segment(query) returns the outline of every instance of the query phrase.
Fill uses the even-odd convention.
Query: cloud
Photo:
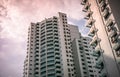
[[[80,0],[1,0],[0,5],[0,6],[4,7],[4,9],[2,8],[0,15],[3,15],[1,16],[0,17],[0,62],[0,77],[20,77],[22,76],[23,68],[23,63],[25,58],[26,52],[27,33],[28,26],[30,25],[30,22],[38,22],[46,18],[47,18],[58,15],[57,14],[57,12],[63,12],[67,14],[68,16],[68,18],[73,18],[73,20],[69,20],[69,22],[72,22],[76,24],[82,26],[78,23],[83,17],[83,13],[81,13],[81,10],[82,8],[80,4]],[[75,22],[76,21],[78,22]]]
[[[16,40],[14,41],[11,39],[0,39],[0,44],[1,42],[0,47],[0,62],[1,60],[0,65],[0,77],[11,77],[9,76],[14,77],[22,77],[23,63],[25,62],[23,61],[25,57],[25,55],[22,55],[26,53],[26,48],[25,50],[26,46],[25,42],[20,42]]]

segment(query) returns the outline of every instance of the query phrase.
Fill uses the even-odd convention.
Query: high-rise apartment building
[[[99,72],[95,67],[94,69],[97,57],[92,56],[94,51],[94,46],[91,46],[90,44],[91,38],[87,37],[83,37],[79,31],[78,28],[78,26],[73,25],[69,24],[71,36],[72,44],[72,48],[74,63],[75,65],[76,77],[99,77]]]
[[[94,51],[94,47],[90,46],[90,44],[89,44],[91,40],[91,39],[87,37],[84,37],[80,36],[82,37],[78,39],[74,39],[72,43],[73,53],[74,56],[75,54],[74,58],[76,73],[76,77],[100,77],[98,76],[99,74],[99,73],[97,69],[93,67],[95,67],[96,60],[97,58],[92,56]]]
[[[31,23],[31,26],[29,28],[28,39],[27,54],[24,65],[24,77],[74,77],[76,76],[75,71],[73,59],[73,57],[71,45],[71,38],[69,25],[67,23],[67,18],[66,14],[62,13],[59,13],[59,17],[54,16],[54,17],[49,18],[37,23]]]
[[[30,27],[29,28],[28,36],[27,55],[24,64],[24,70],[23,77],[90,77],[97,76],[98,73],[96,68],[93,68],[96,62],[96,57],[92,56],[94,51],[94,47],[89,45],[89,43],[91,39],[87,37],[82,37],[78,29],[78,27],[67,23],[67,18],[66,14],[62,13],[59,12],[59,16],[58,17],[54,16],[50,18],[48,18],[40,22],[35,23],[31,23]]]
[[[88,34],[92,39],[93,40],[89,43],[93,46],[95,46],[95,52],[93,53],[97,55],[92,55],[99,58],[98,59],[96,63],[97,68],[99,69],[100,77],[120,77],[120,17],[119,12],[120,14],[120,9],[118,9],[120,1],[118,0],[86,0],[82,0],[81,4],[84,5],[83,11],[87,13],[86,14],[85,19],[87,19],[87,23],[86,26],[90,28],[90,30]],[[101,56],[98,56],[98,54],[101,54]],[[100,53],[97,52],[99,51]]]

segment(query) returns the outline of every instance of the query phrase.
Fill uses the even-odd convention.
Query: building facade
[[[74,77],[76,76],[74,66],[72,50],[71,46],[71,42],[70,29],[68,24],[67,23],[67,18],[66,14],[62,13],[59,13],[59,17],[54,16],[50,18],[49,18],[37,23],[31,23],[31,26],[29,27],[28,40],[27,51],[27,55],[24,64],[24,77]]]
[[[120,77],[120,25],[120,21],[119,23],[120,17],[118,13],[120,12],[120,10],[118,9],[117,9],[120,5],[119,6],[120,1],[118,0],[112,1],[114,0],[82,0],[81,4],[84,5],[83,11],[87,13],[86,14],[85,18],[87,21],[87,22],[86,26],[90,28],[90,30],[88,34],[92,39],[93,40],[89,43],[93,46],[95,46],[95,51],[96,51],[93,56],[96,56],[98,57],[98,59],[96,63],[97,68],[98,68],[100,73],[100,77]],[[101,54],[101,56],[97,56],[99,54]],[[99,51],[100,53],[97,52]]]
[[[73,53],[74,56],[75,54],[74,58],[76,73],[76,77],[99,77],[99,73],[97,69],[95,67],[94,69],[96,61],[97,58],[92,56],[94,51],[94,47],[90,46],[90,44],[89,44],[91,40],[91,39],[87,37],[84,37],[80,36],[82,37],[78,39],[74,39],[72,43]]]

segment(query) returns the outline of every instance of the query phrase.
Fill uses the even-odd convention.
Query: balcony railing
[[[111,32],[110,30],[109,36],[110,38],[115,37],[118,35],[117,31],[113,30]]]
[[[113,45],[113,49],[116,51],[120,50],[120,42],[118,42]]]
[[[115,25],[115,21],[114,21],[111,19],[109,19],[106,24],[107,28],[109,26],[114,26]]]
[[[94,51],[92,55],[96,57],[99,57],[98,53],[95,51]]]
[[[106,20],[110,15],[110,13],[109,8],[106,8],[103,12],[103,16]]]
[[[103,49],[98,49],[94,51],[92,55],[99,58],[101,56],[102,50]]]
[[[89,36],[93,37],[98,30],[99,29],[97,29],[93,27],[92,26],[88,34],[88,36]]]
[[[85,19],[87,19],[88,20],[91,16],[93,13],[92,11],[88,11],[85,17]]]
[[[107,6],[107,3],[106,3],[102,1],[100,5],[101,11],[103,12]]]
[[[91,28],[95,21],[94,19],[90,18],[87,23],[86,27]]]
[[[95,46],[96,47],[101,40],[101,39],[96,36],[95,35],[93,39],[90,43],[90,45]]]
[[[99,59],[101,60],[98,60],[95,66],[96,68],[100,69],[100,71],[104,69],[104,65],[103,60]]]
[[[90,6],[89,2],[88,4],[87,2],[83,9],[84,12],[87,12],[89,10]]]

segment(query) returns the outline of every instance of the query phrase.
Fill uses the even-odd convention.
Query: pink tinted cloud
[[[0,21],[3,21],[1,22],[0,23],[0,62],[0,68],[2,67],[6,67],[1,69],[0,70],[0,77],[20,77],[22,76],[23,68],[23,62],[26,54],[25,53],[26,49],[27,35],[27,31],[28,27],[30,24],[30,22],[38,22],[46,18],[50,17],[54,15],[56,16],[59,11],[67,13],[68,17],[70,17],[78,20],[82,18],[84,16],[80,15],[81,11],[80,1],[78,0],[1,0],[5,2],[2,3],[5,8],[3,11],[8,15],[0,17]],[[14,71],[9,71],[12,70]]]

